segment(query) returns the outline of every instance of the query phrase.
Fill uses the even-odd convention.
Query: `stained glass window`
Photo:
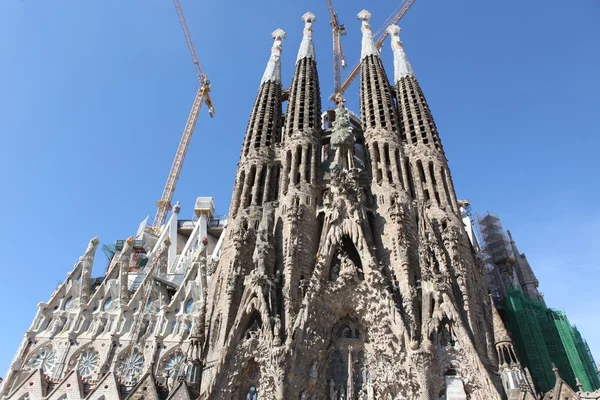
[[[192,311],[194,304],[193,299],[189,299],[186,303],[184,309],[185,314],[190,314]]]
[[[31,365],[32,369],[36,369],[40,368],[46,374],[50,373],[53,369],[55,364],[55,355],[52,349],[47,347],[38,351],[38,352],[34,357]]]
[[[123,359],[119,367],[119,376],[123,379],[129,382],[135,382],[139,376],[143,368],[144,363],[144,359],[142,355],[137,351],[133,351],[130,355]]]
[[[85,351],[80,355],[78,363],[78,370],[81,376],[85,377],[91,375],[95,371],[98,366],[99,362],[99,355],[91,349]]]
[[[103,311],[108,311],[110,309],[112,302],[112,298],[109,296],[104,302],[103,307]]]
[[[255,386],[251,386],[248,391],[246,396],[246,400],[257,400],[258,398],[258,394],[257,390]]]
[[[174,377],[178,376],[181,370],[185,363],[185,357],[180,353],[174,353],[168,360],[165,364],[164,371],[165,375],[170,377]]]

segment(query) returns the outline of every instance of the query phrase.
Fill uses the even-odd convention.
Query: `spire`
[[[271,81],[269,82],[281,83],[281,59],[280,61],[282,50],[282,40],[286,37],[286,33],[282,29],[277,29],[272,33],[272,37],[274,41],[271,51],[271,55],[264,73],[260,84]]]
[[[94,260],[95,253],[99,243],[98,237],[94,237],[90,241],[84,254],[80,257],[79,262],[82,263],[81,281],[80,298],[80,304],[85,304],[88,302],[91,290],[90,285],[90,281]]]
[[[358,19],[362,21],[361,31],[363,35],[362,40],[361,56],[361,60],[370,55],[379,55],[379,52],[374,42],[372,30],[369,21],[371,18],[371,14],[366,10],[362,10],[357,16]]]
[[[542,296],[538,290],[539,282],[533,270],[525,256],[526,255],[520,253],[512,237],[511,232],[507,229],[507,233],[509,237],[511,247],[516,260],[517,272],[523,293],[528,299],[544,301]]]
[[[289,92],[289,100],[285,122],[285,135],[291,136],[293,132],[311,132],[316,135],[316,131],[320,128],[321,123],[320,118],[321,114],[320,93],[314,46],[312,37],[313,29],[312,25],[316,18],[314,14],[307,12],[302,17],[304,24],[303,38],[299,48],[297,60]]]
[[[310,58],[315,59],[315,54],[314,43],[312,37],[313,30],[312,28],[312,24],[316,19],[315,15],[310,12],[307,12],[301,17],[305,24],[302,41],[300,47],[297,58],[297,62],[304,58]]]
[[[407,58],[399,35],[401,31],[400,27],[396,25],[390,25],[386,31],[391,35],[391,44],[394,56],[394,67],[395,81],[398,82],[402,78],[406,76],[413,76],[414,74],[411,66]]]

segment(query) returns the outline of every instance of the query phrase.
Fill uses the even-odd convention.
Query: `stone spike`
[[[281,64],[282,42],[285,37],[286,37],[286,33],[281,29],[277,29],[272,33],[272,37],[274,41],[271,51],[271,55],[261,81],[261,85],[266,82],[270,82],[281,83]]]
[[[369,21],[371,18],[371,14],[367,10],[363,10],[356,16],[362,23],[361,30],[363,35],[362,37],[361,60],[370,55],[379,55],[379,52],[374,42],[372,30]]]
[[[297,58],[297,62],[304,58],[310,58],[315,59],[315,51],[314,44],[312,36],[313,32],[312,24],[316,19],[315,15],[310,12],[307,12],[302,16],[305,26],[304,25],[303,37],[298,54]]]
[[[387,30],[391,37],[391,44],[394,56],[394,69],[395,81],[398,82],[402,78],[406,76],[413,76],[414,74],[411,66],[404,51],[403,45],[400,39],[400,35],[401,29],[396,25],[390,25]]]

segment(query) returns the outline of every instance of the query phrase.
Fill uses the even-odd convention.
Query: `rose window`
[[[139,352],[135,351],[122,360],[119,369],[119,374],[122,379],[126,381],[135,381],[140,374],[143,368],[144,362],[144,358]]]
[[[55,355],[51,348],[44,348],[34,357],[31,365],[33,369],[42,369],[43,373],[47,374],[53,370],[55,363]]]
[[[87,350],[81,354],[79,359],[78,366],[78,370],[81,376],[85,377],[91,375],[95,371],[98,366],[99,362],[99,357],[97,353],[91,350]]]
[[[165,364],[164,368],[164,372],[165,376],[171,377],[175,377],[179,374],[183,367],[185,363],[185,357],[180,353],[176,353],[171,356]]]

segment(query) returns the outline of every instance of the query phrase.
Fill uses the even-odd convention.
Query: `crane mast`
[[[341,98],[345,92],[352,83],[360,73],[360,59],[359,61],[352,70],[346,80],[341,84],[339,88],[335,93],[333,97],[336,98]],[[394,25],[398,23],[406,13],[416,0],[406,0],[406,2],[394,17],[390,21],[385,28],[390,25]],[[375,45],[379,50],[382,46],[384,41],[389,35],[388,30],[384,30],[380,37],[376,40]]]
[[[209,114],[212,118],[214,115],[214,110],[210,94],[210,82],[202,70],[187,25],[179,0],[173,0],[186,40],[196,71],[199,80],[200,86],[197,92],[172,164],[161,198],[157,202],[158,209],[152,225],[149,230],[157,235],[165,222],[169,211],[172,207],[171,202],[183,164],[198,118],[203,102],[207,105]]]
[[[341,37],[346,35],[345,25],[339,23],[338,17],[333,8],[332,2],[331,0],[327,0],[330,17],[330,25],[332,26],[333,44],[333,56],[334,78],[334,93],[338,93],[342,81],[341,74],[341,69],[346,67],[346,59],[343,52],[341,41]]]

